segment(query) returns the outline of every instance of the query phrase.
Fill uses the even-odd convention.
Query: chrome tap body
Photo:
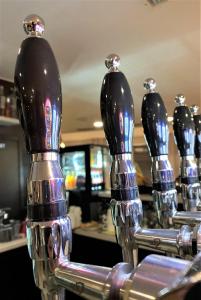
[[[198,168],[196,163],[194,154],[195,142],[195,126],[191,112],[189,108],[184,105],[185,97],[182,95],[177,95],[175,99],[178,106],[174,109],[174,117],[173,126],[175,138],[180,155],[181,159],[180,172],[180,181],[182,193],[183,204],[185,211],[195,211],[200,209],[200,185],[198,177]]]

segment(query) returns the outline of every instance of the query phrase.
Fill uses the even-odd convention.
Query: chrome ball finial
[[[23,27],[25,31],[28,36],[37,37],[41,37],[44,31],[45,23],[43,19],[37,15],[36,15],[33,14],[26,17],[23,22]]]
[[[156,81],[152,78],[147,78],[144,82],[144,88],[147,89],[151,94],[151,92],[155,92],[156,85]]]
[[[192,114],[193,115],[197,115],[198,114],[199,106],[195,105],[192,105],[190,108],[190,110]]]
[[[109,54],[105,60],[105,64],[106,66],[109,70],[109,71],[113,72],[118,71],[118,67],[120,66],[120,57],[116,54],[110,54],[110,56]]]
[[[180,106],[184,105],[184,103],[186,99],[184,95],[182,94],[178,94],[177,96],[176,94],[175,101],[178,106]]]

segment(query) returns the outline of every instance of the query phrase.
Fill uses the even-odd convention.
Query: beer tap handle
[[[162,155],[168,155],[168,149],[169,133],[167,119],[167,112],[164,104],[160,94],[155,91],[156,84],[155,79],[149,78],[144,82],[144,86],[148,92],[144,95],[142,105],[141,115],[143,128],[144,128],[144,132],[149,149],[152,157],[156,157]]]
[[[23,130],[25,131],[25,135],[27,142],[27,148],[30,153],[39,153],[59,150],[60,117],[62,108],[61,90],[60,77],[56,61],[53,53],[47,41],[41,37],[44,30],[44,21],[39,17],[35,15],[29,15],[24,21],[24,29],[28,37],[23,41],[19,50],[15,70],[15,85],[17,90],[17,94],[20,102],[19,106]]]
[[[144,130],[145,139],[146,139],[152,159],[152,175],[153,193],[153,197],[159,222],[163,228],[169,228],[172,224],[172,217],[175,215],[177,207],[177,195],[175,187],[175,180],[173,170],[168,158],[168,150],[169,134],[167,118],[167,112],[163,101],[159,93],[155,92],[156,84],[155,79],[149,78],[144,81],[144,86],[147,91],[143,98],[141,113],[142,123]]]
[[[196,158],[201,159],[201,114],[198,114],[199,107],[195,105],[194,105],[190,107],[190,109],[193,115],[195,126],[196,135],[195,142],[195,156]]]
[[[111,207],[112,217],[118,243],[121,245],[123,254],[123,260],[132,264],[136,263],[136,259],[133,258],[133,239],[130,235],[131,232],[140,229],[142,218],[142,205],[139,194],[136,178],[136,173],[132,157],[132,142],[134,119],[133,104],[133,100],[128,82],[123,73],[118,70],[120,64],[120,60],[119,56],[115,54],[111,54],[106,58],[105,63],[109,71],[104,77],[101,92],[100,104],[103,123],[105,134],[109,145],[110,153],[112,157],[111,174],[110,172],[111,184]]]
[[[129,86],[126,78],[123,73],[118,70],[120,63],[120,59],[118,55],[112,54],[106,58],[105,63],[109,71],[105,76],[103,80],[102,88],[101,93],[101,113],[105,132],[106,136],[109,146],[111,155],[114,155],[132,152],[132,143],[133,127],[134,119],[133,104],[133,100]]]
[[[183,203],[185,211],[195,211],[201,209],[200,196],[200,185],[198,175],[198,168],[195,159],[195,138],[196,134],[195,129],[195,124],[190,109],[184,104],[185,100],[184,95],[178,94],[175,99],[177,106],[174,111],[174,115],[173,126],[175,138],[180,154],[181,160],[180,172],[182,195]]]
[[[175,97],[175,101],[177,104],[177,106],[174,111],[173,127],[174,131],[175,138],[180,154],[181,157],[192,156],[194,156],[195,133],[195,127],[191,113],[188,107],[184,104],[185,100],[185,99],[184,95],[180,94],[179,94]]]

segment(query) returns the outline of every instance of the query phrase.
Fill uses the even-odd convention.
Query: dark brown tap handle
[[[32,15],[25,20],[25,30],[30,36],[23,41],[18,55],[15,70],[15,76],[14,80],[18,96],[21,103],[21,111],[25,135],[27,138],[27,147],[30,153],[34,153],[52,151],[59,151],[59,137],[62,107],[62,101],[60,77],[56,61],[53,53],[47,41],[39,36],[44,26],[44,25],[40,18],[36,16],[38,22],[37,26],[34,26],[33,17]]]
[[[115,60],[118,65],[119,59],[116,55],[116,60],[110,56],[110,58],[108,57],[106,61],[106,66],[110,69],[108,73],[104,76],[101,92],[100,107],[101,105],[101,114],[103,122],[104,129],[109,146],[111,155],[121,154],[126,153],[132,153],[132,139],[134,119],[133,104],[133,100],[130,88],[126,78],[123,73],[118,71],[117,66],[115,64]]]
[[[175,99],[178,106],[175,108],[174,113],[173,126],[175,139],[180,153],[181,158],[182,157],[190,155],[194,155],[195,135],[195,126],[192,115],[190,109],[186,106],[184,105],[185,97],[182,95],[177,95]]]
[[[197,114],[199,107],[195,105],[193,105],[190,109],[193,115],[193,116],[195,127],[196,134],[195,139],[195,157],[199,159],[200,157],[201,159],[201,114]]]
[[[27,138],[26,133],[24,121],[22,111],[21,102],[19,98],[17,98],[16,103],[17,111],[17,115],[19,120],[21,124],[22,130],[23,128],[25,141],[27,151],[30,152],[29,144],[28,140],[28,136]]]
[[[167,155],[168,151],[169,133],[167,119],[167,112],[163,101],[159,93],[155,92],[156,83],[153,78],[149,78],[145,81],[144,86],[148,91],[148,93],[144,95],[142,104],[141,115],[142,123],[144,130],[145,137],[152,157],[163,155]]]

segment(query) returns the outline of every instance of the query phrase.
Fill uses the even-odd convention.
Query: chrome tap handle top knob
[[[176,94],[175,101],[178,106],[183,106],[186,99],[184,95],[182,94],[178,94],[177,96]]]
[[[144,88],[148,90],[150,92],[155,92],[156,86],[156,81],[152,78],[147,78],[144,83]]]
[[[31,14],[24,19],[23,24],[24,30],[28,36],[37,37],[43,36],[42,35],[44,31],[45,23],[43,19],[37,15]]]
[[[110,56],[109,54],[105,60],[105,64],[106,66],[109,70],[110,71],[118,71],[118,69],[120,65],[120,57],[116,54],[110,54]]]
[[[196,105],[192,105],[190,108],[190,110],[192,114],[193,115],[197,115],[199,110],[199,106]]]

